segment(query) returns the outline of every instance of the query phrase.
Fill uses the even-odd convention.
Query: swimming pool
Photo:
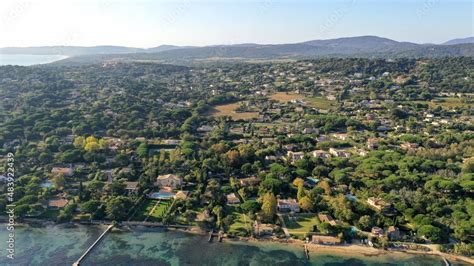
[[[160,199],[164,200],[171,199],[175,196],[175,193],[171,192],[163,191],[158,191],[160,192],[155,192],[148,194],[148,198],[155,199]]]

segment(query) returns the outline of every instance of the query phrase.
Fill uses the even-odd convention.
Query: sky
[[[401,41],[407,41],[419,43],[441,43],[451,39],[474,36],[473,0],[467,0],[253,0],[101,0],[0,0],[0,47],[15,46],[76,45],[86,46],[103,45],[116,45],[147,48],[165,44],[180,45],[204,45],[250,43],[292,43],[311,40],[367,35],[375,35]]]

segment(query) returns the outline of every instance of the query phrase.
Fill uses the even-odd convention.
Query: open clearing
[[[319,221],[316,214],[297,214],[293,215],[284,215],[284,217],[285,223],[290,234],[293,235],[300,237],[304,236],[307,233],[313,231],[313,227],[319,223]]]
[[[278,92],[270,96],[270,99],[286,103],[287,102],[294,100],[304,100],[306,96],[302,95],[293,93],[283,92]]]
[[[238,103],[233,103],[229,104],[221,105],[214,106],[210,112],[211,115],[217,117],[225,116],[229,116],[234,120],[246,120],[258,117],[259,113],[257,112],[238,112],[234,111],[241,105]]]
[[[251,219],[245,214],[234,212],[233,214],[235,218],[234,217],[234,222],[230,227],[229,232],[236,234],[245,235],[250,233],[252,229],[251,223]]]
[[[334,107],[336,103],[335,101],[331,101],[327,99],[324,97],[311,97],[305,96],[301,94],[292,93],[284,92],[279,92],[270,96],[270,99],[285,103],[289,102],[293,100],[303,100],[307,106],[315,108],[328,110],[333,108]]]
[[[473,105],[473,103],[468,102],[461,98],[453,97],[440,97],[434,99],[430,101],[414,101],[415,103],[428,104],[431,108],[436,107],[440,106],[440,107],[449,109],[460,108],[468,107]]]

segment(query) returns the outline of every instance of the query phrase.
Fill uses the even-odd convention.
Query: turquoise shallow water
[[[80,265],[256,265],[289,265],[293,266],[304,265],[324,265],[329,266],[346,265],[445,265],[439,258],[427,256],[404,256],[403,259],[392,256],[365,257],[356,255],[347,257],[329,255],[311,255],[311,261],[305,260],[302,248],[273,243],[259,243],[251,244],[239,242],[213,243],[208,243],[206,237],[171,231],[166,232],[158,229],[134,228],[133,231],[115,232],[108,234]],[[77,226],[70,228],[62,226],[51,226],[43,228],[16,228],[16,259],[12,261],[6,257],[6,244],[7,232],[4,225],[0,227],[0,265],[71,265],[87,248],[104,229],[103,227]]]
[[[59,55],[34,55],[12,54],[0,54],[0,65],[14,65],[27,66],[39,64],[43,64],[50,63],[55,61],[60,60],[65,58],[65,56]]]

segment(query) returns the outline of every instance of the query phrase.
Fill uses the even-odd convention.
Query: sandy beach
[[[235,242],[260,243],[265,243],[265,242],[294,247],[304,249],[305,244],[309,251],[310,256],[312,254],[323,255],[332,254],[340,256],[361,257],[367,258],[368,257],[372,257],[387,256],[396,259],[404,256],[415,255],[438,256],[445,258],[451,262],[462,262],[472,264],[474,265],[474,260],[464,256],[444,253],[437,251],[427,251],[403,249],[386,249],[388,250],[374,248],[367,246],[353,244],[345,245],[324,245],[308,243],[308,244],[301,240],[289,239],[288,241],[271,239],[264,239],[246,238],[240,237],[242,238],[224,239],[224,241]]]

